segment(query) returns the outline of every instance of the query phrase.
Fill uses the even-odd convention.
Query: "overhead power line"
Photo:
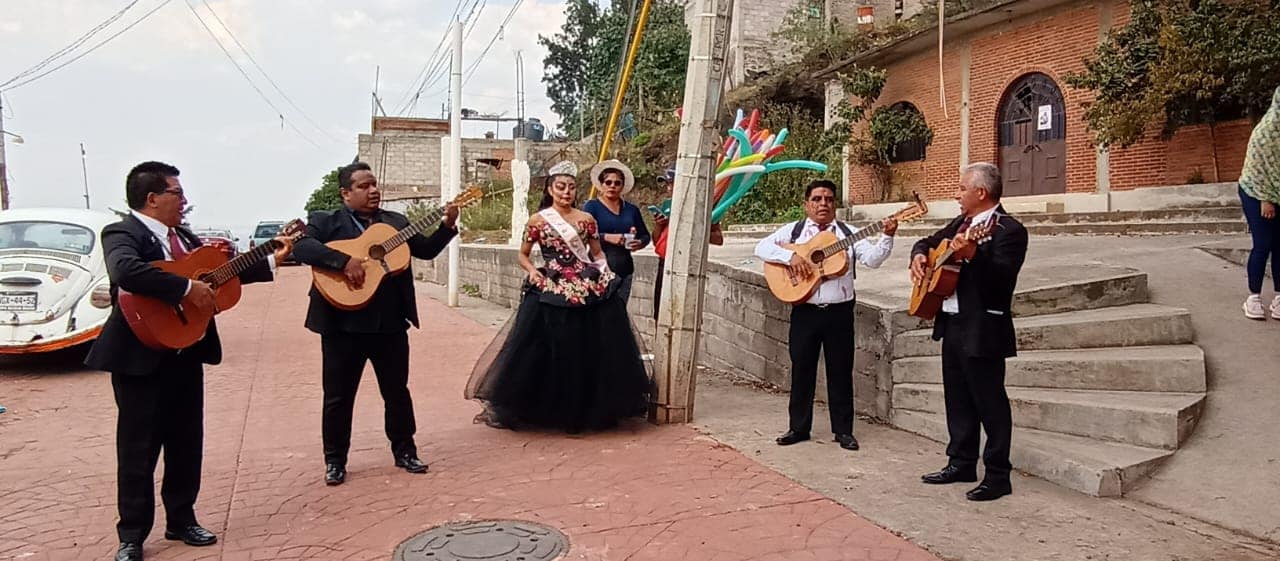
[[[466,71],[466,76],[463,83],[468,83],[478,67],[494,44],[503,34],[506,26],[511,20],[520,6],[523,0],[516,0],[510,10],[485,48]]]
[[[96,50],[134,27],[171,2],[173,0],[163,0],[159,5],[147,12],[124,28],[101,41],[95,44],[87,50],[64,62],[40,73],[22,80],[15,83],[11,80],[0,87],[6,90],[12,90],[40,79],[54,72],[71,64]]]
[[[228,27],[207,0],[201,0],[204,5],[223,29],[231,38],[254,66],[282,98],[291,106],[309,123],[332,141],[340,143],[340,140],[332,135],[316,122],[284,92],[280,86],[270,77],[245,46]]]
[[[300,130],[291,122],[284,117],[283,113],[257,85],[220,40],[188,0],[186,4],[189,9],[227,58],[266,104],[276,112],[281,121],[301,137],[318,149],[322,147]]]
[[[52,62],[77,48],[98,33],[116,21],[139,1],[134,0],[83,34],[70,44],[56,51],[35,65],[27,69],[5,82],[0,84],[1,88],[13,82],[37,72]]]

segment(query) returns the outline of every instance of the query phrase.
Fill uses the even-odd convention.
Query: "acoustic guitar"
[[[914,283],[908,310],[909,315],[925,319],[933,319],[941,309],[942,303],[954,293],[957,287],[961,264],[953,259],[954,251],[951,247],[951,240],[943,239],[939,245],[928,253],[925,268],[925,273],[919,282]],[[979,245],[985,243],[991,239],[989,235],[997,220],[997,216],[993,215],[990,219],[981,224],[971,226],[960,236]]]
[[[158,350],[176,350],[190,347],[203,337],[214,314],[234,308],[241,296],[240,274],[279,249],[280,242],[273,239],[229,260],[220,249],[210,246],[199,247],[178,261],[153,261],[152,265],[162,270],[188,279],[206,282],[212,287],[215,295],[216,310],[207,310],[194,305],[186,298],[176,306],[155,298],[139,295],[120,289],[116,300],[130,328],[145,346]],[[279,235],[297,240],[305,231],[305,223],[296,219],[282,227]]]
[[[368,305],[380,284],[385,277],[403,272],[409,267],[411,260],[410,250],[405,244],[410,238],[424,231],[442,218],[446,212],[448,206],[443,206],[400,230],[383,223],[372,224],[357,238],[327,242],[327,247],[363,261],[365,275],[364,282],[359,286],[352,285],[343,271],[318,267],[312,267],[314,286],[327,301],[335,307],[344,310],[358,310]],[[483,198],[484,192],[477,186],[470,186],[450,203],[461,209],[476,203]]]
[[[825,279],[843,276],[851,265],[846,250],[856,242],[881,232],[883,225],[881,221],[863,227],[841,241],[831,229],[821,232],[802,244],[783,244],[784,248],[789,249],[800,255],[814,265],[808,276],[801,276],[788,265],[765,262],[764,274],[770,290],[778,299],[786,303],[795,304],[807,301]],[[921,218],[928,213],[927,205],[916,192],[914,203],[889,216],[901,223]]]

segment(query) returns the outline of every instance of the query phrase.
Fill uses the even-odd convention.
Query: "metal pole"
[[[714,175],[715,152],[720,134],[716,122],[722,95],[733,0],[698,0],[693,24],[677,157],[677,167],[663,296],[655,334],[655,375],[658,391],[650,412],[650,421],[661,424],[691,422],[693,415],[696,375],[710,225],[712,183]]]
[[[0,210],[7,210],[9,207],[9,190],[7,168],[5,153],[5,147],[6,141],[4,132],[0,132]],[[0,131],[3,131],[3,103],[0,99]]]
[[[452,166],[445,201],[451,200],[460,194],[463,171],[461,150],[463,138],[461,121],[462,97],[462,68],[463,26],[460,21],[455,21],[453,28],[453,49],[451,75],[450,116],[450,130],[452,138],[450,145],[450,156],[448,165]],[[456,238],[450,244],[448,250],[448,274],[447,299],[449,307],[458,307],[458,295],[460,256],[460,240]]]
[[[84,185],[84,200],[85,198],[86,209],[90,209],[90,196],[89,187],[87,179],[87,173],[86,152],[82,143],[80,143],[80,148],[82,159],[82,169]]]
[[[634,64],[648,18],[651,0],[644,0],[629,51],[626,62],[622,69],[622,75],[615,92],[613,107],[607,123],[599,154],[598,161],[602,161],[607,157],[608,151],[622,107]],[[589,197],[595,197],[595,189],[594,184],[590,190]]]

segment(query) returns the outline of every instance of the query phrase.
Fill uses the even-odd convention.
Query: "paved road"
[[[447,521],[515,517],[561,528],[573,544],[565,559],[616,560],[927,560],[936,558],[816,492],[803,487],[689,427],[654,427],[639,422],[614,432],[576,437],[499,431],[470,423],[479,406],[460,398],[473,362],[493,334],[492,322],[478,323],[423,296],[418,303],[427,325],[411,333],[412,375],[422,457],[432,466],[427,475],[411,475],[395,469],[381,429],[382,410],[371,372],[366,375],[358,402],[348,483],[335,489],[324,486],[319,427],[320,398],[318,337],[302,329],[307,273],[303,268],[284,268],[279,283],[247,287],[242,303],[219,320],[227,351],[225,364],[207,370],[204,486],[196,509],[202,523],[221,537],[218,545],[199,549],[164,541],[157,530],[145,547],[149,559],[316,559],[387,560],[398,544],[418,532]],[[74,352],[44,359],[0,362],[0,402],[10,410],[0,416],[0,559],[37,560],[109,559],[115,548],[114,408],[108,376],[80,369]]]

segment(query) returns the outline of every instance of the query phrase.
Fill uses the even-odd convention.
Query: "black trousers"
[[[959,337],[944,337],[942,347],[942,365],[945,403],[949,442],[946,450],[951,465],[967,469],[976,466],[979,457],[980,429],[986,432],[987,440],[982,456],[986,470],[984,478],[991,481],[1008,480],[1011,465],[1009,457],[1012,427],[1011,409],[1005,386],[1006,363],[1004,358],[973,357],[964,352]],[[950,314],[940,314],[937,321],[952,321]],[[948,326],[948,333],[954,333],[953,326]]]
[[[199,360],[188,356],[177,355],[163,362],[156,372],[143,376],[112,373],[112,384],[118,411],[117,434],[118,536],[121,542],[143,543],[153,527],[155,508],[154,477],[159,455],[163,449],[165,464],[161,492],[168,528],[177,529],[196,524],[194,505],[200,488],[203,445],[203,368]]]
[[[323,398],[322,431],[325,461],[329,464],[346,465],[351,439],[353,409],[358,388],[366,362],[372,363],[384,405],[384,420],[385,430],[395,457],[410,454],[416,455],[416,447],[413,439],[416,429],[412,400],[407,386],[409,353],[407,331],[393,333],[371,334],[336,333],[321,335],[323,362]]]
[[[813,411],[818,361],[820,352],[825,356],[829,408],[832,432],[836,434],[852,434],[854,415],[853,387],[854,347],[854,302],[850,302],[821,306],[805,304],[792,307],[789,338],[792,367],[789,409],[789,426],[792,431],[808,435],[812,429]]]

